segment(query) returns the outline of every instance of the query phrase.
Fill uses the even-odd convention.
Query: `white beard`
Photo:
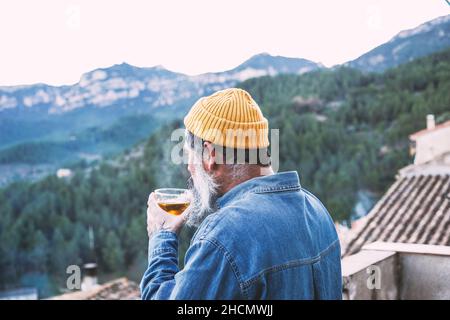
[[[189,188],[192,193],[192,200],[188,209],[189,211],[186,222],[187,226],[199,226],[204,219],[211,213],[215,211],[215,203],[217,192],[217,184],[214,178],[206,172],[201,163],[194,164],[195,169],[195,173],[189,181]]]

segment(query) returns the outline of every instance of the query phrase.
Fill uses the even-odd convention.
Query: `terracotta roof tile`
[[[364,221],[350,240],[344,252],[344,256],[353,254],[360,250],[363,245],[376,241],[441,245],[450,245],[450,175],[419,175],[399,177],[364,219]]]
[[[50,299],[61,300],[136,300],[140,299],[140,292],[138,284],[125,278],[120,278],[95,287],[89,290],[85,291],[79,291],[68,293],[53,297]]]

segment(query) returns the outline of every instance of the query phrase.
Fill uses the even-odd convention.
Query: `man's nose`
[[[187,166],[187,168],[191,175],[193,174],[193,166],[190,162]]]

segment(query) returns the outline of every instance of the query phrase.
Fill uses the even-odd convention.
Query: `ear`
[[[216,163],[216,155],[214,147],[211,142],[205,141],[203,147],[204,147],[204,151],[203,164],[206,171],[209,172],[213,170]]]

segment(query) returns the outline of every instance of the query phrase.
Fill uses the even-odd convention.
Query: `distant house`
[[[411,154],[415,156],[414,163],[399,170],[396,181],[366,216],[357,221],[343,247],[343,256],[355,254],[364,246],[376,241],[450,246],[450,121],[435,126],[433,115],[428,115],[427,120],[427,129],[418,132],[410,136],[411,146]]]
[[[56,175],[59,178],[67,178],[72,176],[72,171],[69,169],[63,168],[61,168],[57,170]]]
[[[81,290],[72,291],[56,296],[50,297],[49,300],[136,300],[140,299],[140,289],[138,284],[125,278],[120,278],[109,281],[103,284],[98,284],[97,273],[97,264],[92,262],[83,265],[83,278],[81,284]]]
[[[140,300],[140,290],[138,284],[125,278],[119,278],[101,285],[97,285],[87,290],[84,290],[67,293],[58,296],[50,297],[51,300]]]
[[[415,155],[414,164],[419,165],[432,161],[437,158],[450,151],[450,120],[436,126],[434,116],[429,114],[427,117],[427,128],[411,135],[410,136],[410,151],[412,155]]]
[[[356,221],[349,232],[341,232],[340,238],[343,245],[342,273],[343,277],[343,298],[350,300],[368,299],[373,300],[390,300],[431,299],[450,300],[450,283],[445,280],[450,278],[450,121],[439,125],[434,125],[434,117],[429,115],[427,119],[427,128],[410,136],[411,146],[411,154],[415,156],[414,163],[399,170],[396,181],[376,204],[368,215]]]

